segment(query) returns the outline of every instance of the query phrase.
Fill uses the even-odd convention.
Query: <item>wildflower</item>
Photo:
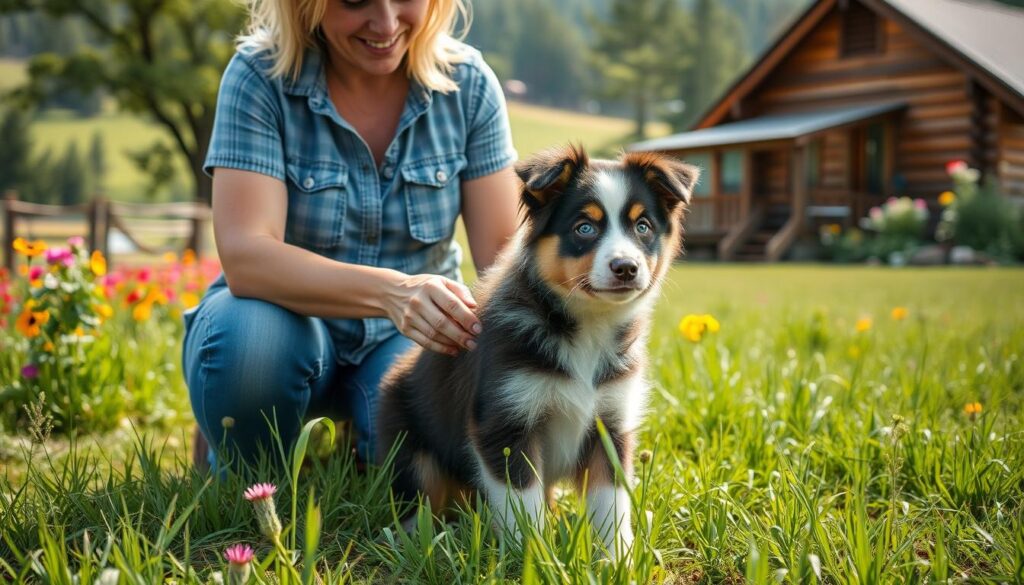
[[[250,546],[238,544],[227,548],[224,554],[229,563],[228,572],[228,578],[227,582],[232,585],[239,585],[247,583],[250,576],[250,563],[253,558],[253,550]]]
[[[16,322],[16,329],[28,338],[34,338],[40,334],[42,325],[48,321],[50,316],[48,311],[34,311],[35,306],[35,302],[31,300],[26,302],[22,312]]]
[[[893,320],[900,321],[904,320],[908,315],[908,311],[905,307],[897,306],[892,309],[891,313],[891,317]]]
[[[858,346],[854,345],[849,347],[848,354],[851,358],[856,359],[860,358],[862,354],[862,349]]]
[[[981,402],[972,402],[965,405],[963,409],[964,413],[973,421],[982,412],[983,408]]]
[[[268,483],[258,483],[245,490],[244,495],[245,499],[253,503],[256,510],[257,519],[261,532],[269,539],[276,543],[279,539],[282,527],[276,511],[273,496],[277,489],[275,485]]]
[[[101,303],[103,304],[94,305],[95,312],[105,319],[108,319],[113,316],[114,312],[112,307],[106,303]]]
[[[169,251],[163,254],[162,258],[165,263],[170,264],[175,264],[178,259],[177,254]]]
[[[107,271],[107,263],[102,253],[98,250],[94,250],[91,255],[90,260],[90,268],[95,275],[101,277],[106,275]]]
[[[51,265],[62,264],[67,267],[70,267],[74,265],[74,256],[72,252],[69,248],[60,247],[58,248],[50,248],[44,251],[44,258],[47,263]]]
[[[25,365],[21,368],[21,374],[24,378],[29,379],[34,379],[38,377],[39,371],[39,367],[35,364],[30,363]]]
[[[701,341],[705,333],[715,333],[719,331],[720,325],[718,321],[712,316],[708,314],[700,315],[691,314],[684,317],[679,324],[679,331],[685,338],[695,343]]]
[[[968,165],[965,161],[959,160],[951,161],[947,163],[945,168],[948,175],[953,176],[961,173],[969,169]]]
[[[864,317],[857,320],[855,325],[855,329],[858,333],[862,333],[867,331],[871,329],[873,323],[871,318]]]
[[[45,241],[37,240],[30,242],[23,238],[19,237],[14,240],[12,246],[15,251],[30,258],[42,254],[47,248]]]
[[[233,428],[235,424],[235,419],[230,416],[224,416],[221,421],[222,428],[228,429]]]
[[[42,349],[43,351],[48,353],[54,351],[55,347],[53,343],[51,341],[47,341],[43,346]]]
[[[84,245],[84,239],[80,236],[73,236],[68,238],[67,242],[69,246],[76,248],[82,248]]]
[[[956,201],[956,195],[951,191],[946,191],[941,193],[938,199],[939,204],[944,207],[947,207],[952,204]]]
[[[199,296],[192,292],[183,292],[180,296],[181,304],[185,309],[189,309],[194,307],[199,304]]]
[[[652,457],[652,452],[646,449],[639,452],[639,459],[641,464],[645,465],[651,461]]]
[[[197,259],[195,251],[191,249],[187,249],[182,253],[181,263],[185,266],[191,266],[196,264]]]
[[[132,309],[132,316],[134,320],[139,322],[148,320],[151,316],[152,312],[152,303],[141,302]]]

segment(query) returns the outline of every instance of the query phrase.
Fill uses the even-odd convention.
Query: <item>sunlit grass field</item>
[[[530,534],[525,551],[492,535],[487,507],[459,510],[440,523],[423,516],[416,531],[407,536],[395,527],[383,469],[358,474],[344,448],[322,457],[309,456],[303,471],[273,471],[271,466],[214,480],[191,471],[183,444],[191,423],[179,365],[180,343],[141,354],[151,369],[167,368],[166,412],[110,434],[36,445],[8,437],[3,449],[6,480],[0,480],[0,581],[93,582],[104,568],[117,570],[122,583],[207,583],[213,571],[226,570],[223,549],[238,542],[254,546],[259,563],[252,582],[495,583],[718,583],[722,582],[857,583],[1020,582],[1024,577],[1024,442],[1021,407],[1024,396],[1024,271],[1016,269],[938,270],[680,264],[664,288],[649,342],[652,393],[639,447],[633,486],[634,525],[638,536],[629,566],[604,563],[582,515],[582,504],[571,491],[563,494],[544,531]],[[285,527],[279,554],[261,534],[242,489],[259,480],[278,484],[277,507]],[[684,315],[712,313],[722,328],[692,343],[676,327]],[[173,322],[162,329],[172,339],[181,332]]]

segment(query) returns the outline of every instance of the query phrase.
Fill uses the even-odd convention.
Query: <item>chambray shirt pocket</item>
[[[454,231],[454,225],[460,211],[461,201],[461,192],[459,174],[468,162],[463,153],[451,153],[410,161],[404,165],[401,172],[405,185],[405,200],[411,236],[417,241],[429,244],[438,242],[451,237]]]
[[[347,187],[348,167],[340,162],[325,160],[311,160],[292,158],[287,161],[286,167],[288,194],[288,217],[286,235],[287,241],[317,251],[328,251],[342,244],[348,192]]]

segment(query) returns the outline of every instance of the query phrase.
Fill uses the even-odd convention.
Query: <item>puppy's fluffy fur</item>
[[[634,436],[645,402],[645,344],[648,318],[661,281],[681,246],[683,210],[698,176],[697,169],[667,157],[648,153],[625,154],[618,161],[590,160],[580,148],[550,150],[517,166],[526,214],[524,225],[475,290],[483,329],[476,349],[454,357],[416,349],[401,358],[385,378],[381,390],[377,448],[381,461],[399,439],[393,487],[396,497],[412,500],[422,492],[438,510],[451,495],[481,490],[503,527],[517,534],[511,505],[520,505],[537,524],[543,521],[543,507],[555,482],[569,477],[586,486],[589,515],[612,557],[628,549],[633,540],[628,494],[615,480],[614,470],[599,439],[595,420],[598,416],[607,428],[621,466],[630,477]]]

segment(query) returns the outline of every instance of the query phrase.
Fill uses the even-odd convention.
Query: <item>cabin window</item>
[[[702,152],[698,153],[689,154],[683,157],[686,162],[700,168],[701,175],[692,193],[694,197],[707,197],[711,196],[712,174],[714,172],[711,153]]]
[[[881,52],[882,29],[880,20],[877,14],[857,1],[851,1],[846,9],[842,14],[841,35],[841,43],[840,48],[842,57],[855,57],[876,54]]]
[[[820,186],[821,182],[821,164],[822,142],[821,138],[810,142],[808,146],[806,164],[806,184],[812,188]]]
[[[743,152],[739,150],[724,151],[721,156],[721,189],[723,193],[736,194],[740,192],[742,187],[743,171]]]
[[[865,186],[868,192],[874,194],[883,194],[884,184],[884,126],[879,122],[868,127],[865,132],[864,150],[865,172]]]

